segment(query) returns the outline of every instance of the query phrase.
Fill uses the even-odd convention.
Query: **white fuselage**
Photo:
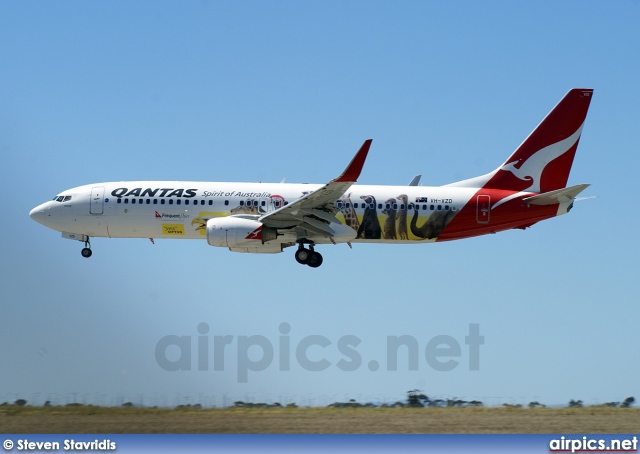
[[[90,237],[206,239],[206,223],[208,219],[232,215],[258,218],[323,186],[316,184],[188,182],[180,181],[134,181],[101,183],[72,188],[61,193],[52,200],[42,204],[32,210],[30,215],[36,221],[56,230]],[[478,189],[470,188],[409,186],[377,186],[353,185],[336,203],[336,217],[356,231],[371,216],[377,216],[382,233],[379,238],[365,238],[362,233],[354,242],[414,243],[418,240],[430,241],[412,234],[409,224],[414,213],[419,221],[438,211],[459,211]],[[329,242],[318,238],[316,242]]]

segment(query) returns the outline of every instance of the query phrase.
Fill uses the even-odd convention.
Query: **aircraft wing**
[[[368,153],[372,140],[368,139],[363,144],[352,160],[340,176],[314,191],[281,208],[263,216],[258,220],[266,226],[277,228],[298,228],[328,237],[332,237],[335,231],[328,225],[331,223],[342,224],[335,216],[333,203],[343,195],[359,177]]]

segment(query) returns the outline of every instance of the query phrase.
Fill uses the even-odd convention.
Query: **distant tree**
[[[407,392],[407,403],[409,407],[423,407],[430,402],[429,398],[423,393],[419,389],[414,389]]]
[[[540,408],[540,407],[544,408],[547,406],[543,404],[542,404],[537,401],[533,401],[528,404],[529,409],[530,408]]]
[[[329,405],[328,407],[335,408],[358,408],[363,406],[363,405],[359,403],[354,399],[351,399],[347,402],[335,402]]]
[[[447,399],[446,403],[447,407],[464,407],[468,405],[468,402],[463,400],[457,399]]]
[[[21,406],[25,406],[27,403],[27,401],[23,399],[19,399],[14,402],[14,405]]]
[[[567,405],[571,408],[578,408],[583,407],[583,401],[581,400],[570,400],[569,405]]]
[[[51,401],[47,400],[44,404],[44,407],[50,407],[51,405]]]
[[[620,404],[620,402],[609,402],[601,405],[601,406],[606,407],[611,407],[615,408],[619,406]]]
[[[522,408],[522,404],[510,404],[506,403],[502,405],[507,408]]]
[[[623,408],[628,408],[632,406],[635,402],[635,398],[633,397],[629,397],[625,399],[621,406]]]
[[[122,407],[134,407],[134,404],[131,402],[126,402],[122,404]]]

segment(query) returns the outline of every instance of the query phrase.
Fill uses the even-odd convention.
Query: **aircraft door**
[[[104,187],[94,187],[91,192],[90,199],[90,214],[94,214],[98,215],[103,214],[104,194]]]
[[[269,212],[274,211],[284,206],[284,199],[282,196],[278,195],[271,195],[269,198],[263,199],[266,200],[267,210]]]
[[[490,220],[490,195],[477,195],[477,203],[476,216],[478,224],[488,224]]]

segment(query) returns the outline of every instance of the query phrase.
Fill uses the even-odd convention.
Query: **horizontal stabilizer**
[[[587,184],[581,184],[574,186],[556,190],[530,197],[524,198],[523,201],[528,204],[539,205],[550,205],[569,202],[573,201],[579,193],[591,185]]]

